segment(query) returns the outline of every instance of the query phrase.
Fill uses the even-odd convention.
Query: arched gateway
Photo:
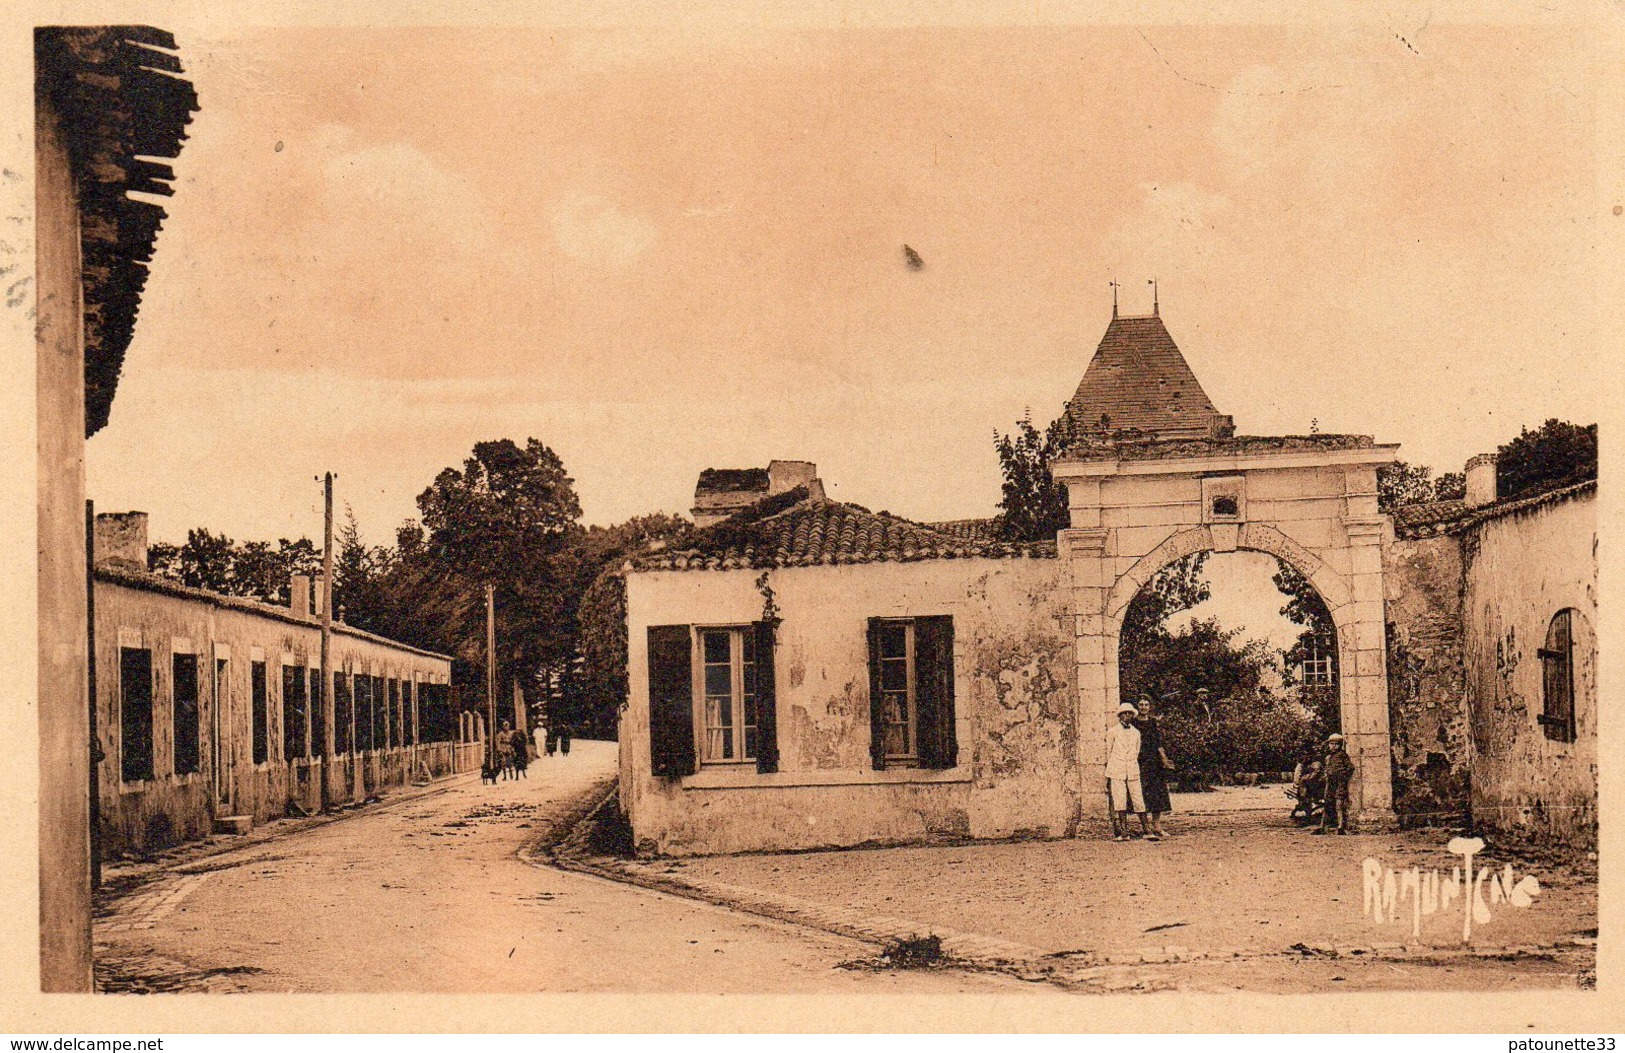
[[[1382,542],[1388,519],[1378,512],[1376,470],[1394,459],[1398,447],[1351,435],[1236,436],[1229,418],[1216,412],[1157,315],[1119,318],[1116,313],[1066,413],[1066,451],[1052,472],[1068,489],[1071,526],[1058,534],[1059,553],[1070,569],[1075,628],[1080,736],[1078,766],[1084,815],[1105,816],[1104,738],[1118,700],[1118,651],[1123,614],[1136,593],[1165,565],[1195,552],[1247,549],[1269,553],[1301,572],[1321,595],[1335,624],[1339,654],[1341,723],[1356,770],[1351,799],[1358,816],[1374,821],[1392,816],[1389,722],[1386,673]]]

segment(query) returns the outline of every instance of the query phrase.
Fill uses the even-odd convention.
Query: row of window
[[[674,625],[648,628],[651,743],[654,774],[669,777],[691,774],[700,766],[755,765],[759,772],[778,770],[773,623],[759,622],[743,625],[706,626]],[[868,621],[871,757],[874,768],[951,768],[958,762],[954,720],[953,624],[951,615],[909,618],[873,618]]]
[[[334,709],[334,753],[340,754],[426,742],[450,741],[457,736],[452,690],[448,685],[420,682],[402,679],[336,672],[332,674]],[[147,781],[155,776],[154,720],[155,680],[151,649],[125,646],[120,648],[119,686],[120,774],[124,782]],[[298,665],[282,665],[282,719],[280,723],[282,757],[288,761],[326,754],[325,721],[314,718],[322,712],[322,681],[317,670]],[[201,770],[200,655],[176,652],[170,659],[170,716],[173,735],[172,768],[175,775],[195,774]],[[271,750],[271,709],[266,661],[257,658],[250,663],[251,756],[255,764],[267,763]],[[213,670],[213,698],[229,699],[229,658],[216,657]]]

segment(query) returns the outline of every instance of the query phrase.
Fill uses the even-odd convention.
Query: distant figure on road
[[[1158,841],[1161,837],[1153,833],[1148,825],[1139,764],[1141,733],[1133,724],[1137,711],[1133,704],[1124,701],[1117,709],[1117,724],[1108,731],[1106,757],[1106,772],[1113,816],[1114,841],[1127,841],[1129,836],[1128,812],[1135,811],[1148,841]]]
[[[561,723],[557,732],[560,751],[564,756],[568,756],[570,752],[572,732],[569,723]]]
[[[1347,833],[1347,816],[1350,786],[1354,768],[1344,746],[1345,738],[1341,733],[1332,733],[1328,738],[1325,757],[1322,763],[1322,771],[1324,802],[1320,825],[1313,833],[1324,835],[1332,830],[1335,821],[1336,834],[1343,835]]]
[[[556,726],[550,724],[547,729],[546,734],[546,752],[549,757],[555,756],[558,745],[557,731]]]
[[[503,721],[496,737],[496,744],[502,779],[516,778],[512,729],[509,722]]]
[[[517,729],[512,732],[511,738],[514,761],[515,777],[523,777],[528,778],[528,766],[530,759],[531,740],[526,732]]]

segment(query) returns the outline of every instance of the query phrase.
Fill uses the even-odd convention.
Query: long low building
[[[450,681],[452,659],[334,622],[329,644],[329,683],[320,675],[320,619],[298,595],[290,608],[188,587],[145,571],[145,516],[98,516],[98,559],[94,577],[94,684],[97,719],[99,827],[102,854],[154,851],[222,829],[238,830],[268,820],[360,800],[391,787],[470,770],[480,764],[482,728],[472,714],[461,714]],[[332,757],[323,801],[322,768],[330,736]]]

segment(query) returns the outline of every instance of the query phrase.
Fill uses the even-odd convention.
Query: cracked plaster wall
[[[1465,548],[1466,653],[1472,709],[1473,770],[1472,803],[1475,820],[1485,826],[1535,841],[1556,840],[1595,846],[1597,834],[1597,511],[1594,493],[1485,522],[1467,536]],[[1554,614],[1565,608],[1573,608],[1576,742],[1551,740],[1537,720],[1543,708],[1543,670],[1538,654]]]
[[[631,699],[622,723],[622,801],[643,850],[673,855],[914,842],[935,839],[1070,835],[1078,821],[1075,776],[1076,707],[1072,635],[1059,561],[970,559],[777,569],[769,574],[781,618],[776,663],[781,770],[773,775],[707,769],[682,780],[649,776],[646,627],[660,624],[738,625],[761,617],[763,598],[754,585],[760,571],[648,572],[628,576]],[[951,614],[954,619],[958,766],[948,772],[872,771],[869,751],[868,618]]]
[[[1451,535],[1413,540],[1395,539],[1384,551],[1388,689],[1393,776],[1394,809],[1403,826],[1464,820],[1469,810],[1469,727],[1463,625],[1463,564],[1459,540]]]

